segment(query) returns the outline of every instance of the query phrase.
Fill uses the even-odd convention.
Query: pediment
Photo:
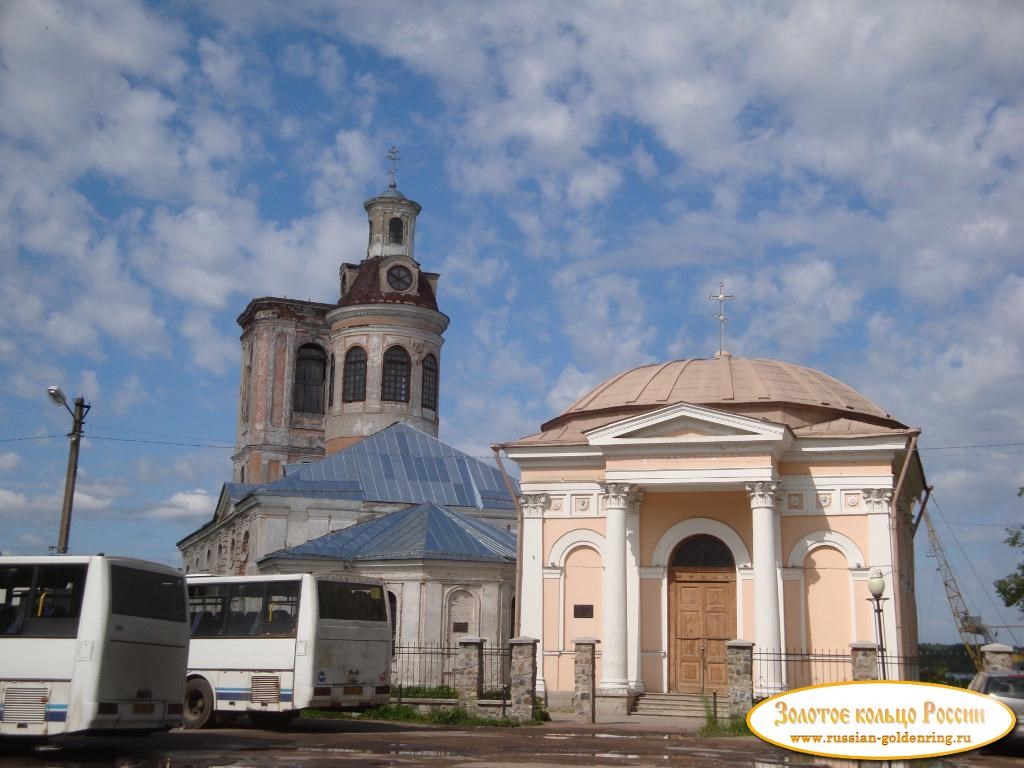
[[[695,444],[767,442],[784,440],[787,434],[786,426],[692,404],[676,404],[599,427],[586,433],[590,445]]]

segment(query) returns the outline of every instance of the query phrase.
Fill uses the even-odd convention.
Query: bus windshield
[[[324,580],[318,582],[318,603],[320,619],[347,620],[357,620],[379,622],[387,622],[387,609],[382,587],[375,585],[344,583]]]
[[[77,637],[87,569],[86,564],[48,564],[32,565],[26,564],[0,567],[0,634],[28,637]]]

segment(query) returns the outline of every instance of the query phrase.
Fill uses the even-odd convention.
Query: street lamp
[[[885,590],[885,580],[882,571],[877,568],[872,570],[868,582],[868,587],[871,597],[867,599],[874,605],[876,635],[882,680],[887,679],[883,625],[883,614],[882,603],[888,599],[882,597]]]
[[[75,397],[74,410],[69,407],[66,396],[58,386],[54,385],[47,388],[48,397],[55,405],[62,406],[70,413],[73,419],[71,431],[68,435],[70,443],[59,536],[56,554],[67,554],[74,492],[77,474],[78,459],[84,418],[92,406],[86,404],[83,396]]]

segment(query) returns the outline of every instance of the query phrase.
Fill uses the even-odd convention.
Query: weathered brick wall
[[[538,640],[527,637],[510,639],[511,657],[510,704],[506,714],[509,718],[522,722],[533,720],[536,695],[537,661],[537,652]]]
[[[575,664],[574,668],[575,680],[574,716],[577,722],[591,724],[595,722],[595,652],[597,640],[591,637],[573,639],[575,646]]]
[[[745,640],[732,640],[727,643],[727,655],[729,698],[729,714],[731,718],[744,718],[753,705],[753,643]]]

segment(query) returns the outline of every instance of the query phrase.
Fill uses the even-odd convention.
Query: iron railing
[[[401,698],[403,691],[426,695],[424,691],[441,691],[448,689],[454,691],[454,664],[457,651],[456,647],[436,644],[424,645],[395,645],[392,663],[391,686],[396,695]]]
[[[777,651],[755,650],[753,654],[753,666],[752,673],[755,696],[766,696],[780,691],[826,683],[845,682],[853,679],[852,657],[849,651],[809,651],[795,650]],[[886,654],[878,659],[877,679],[902,680],[918,680],[920,676],[920,663],[917,657]]]
[[[508,699],[511,674],[511,647],[499,647],[489,648],[485,646],[482,651],[483,671],[483,678],[482,685],[484,697]]]

